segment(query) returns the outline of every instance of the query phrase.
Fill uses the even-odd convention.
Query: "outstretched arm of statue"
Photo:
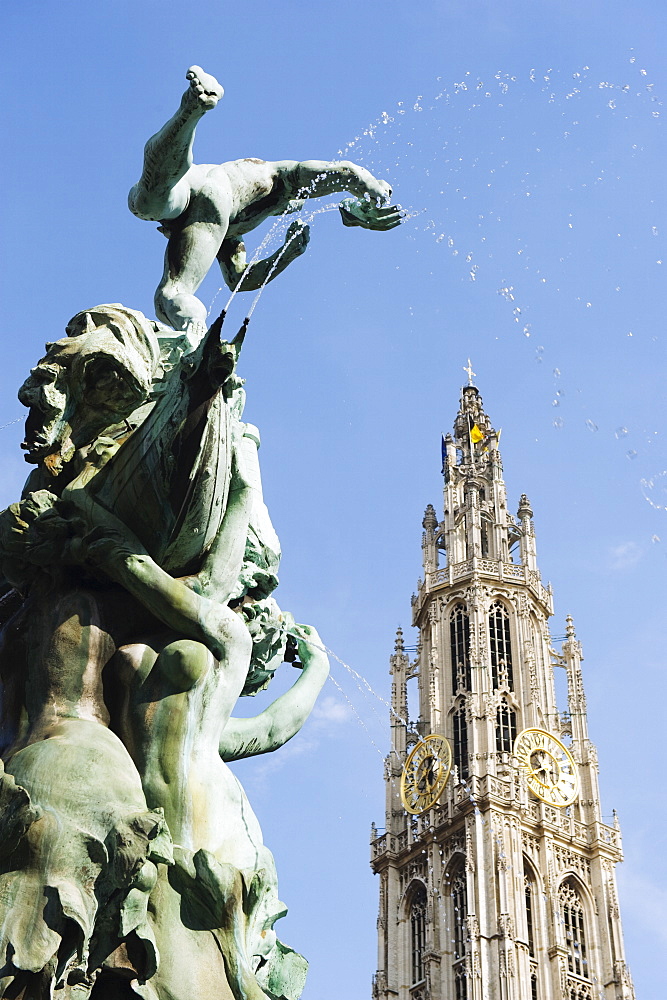
[[[160,621],[183,636],[201,642],[219,661],[225,657],[227,640],[232,638],[229,628],[229,617],[238,618],[230,609],[196,593],[182,581],[174,578],[159,567],[151,557],[128,549],[123,535],[110,532],[88,542],[88,561],[94,564],[113,580],[122,586]]]
[[[247,264],[245,244],[238,238],[225,239],[217,256],[224,281],[231,290],[256,291],[284,271],[287,266],[305,252],[310,236],[309,226],[297,220],[288,227],[283,246],[267,258]]]
[[[276,170],[287,184],[292,198],[318,198],[334,193],[347,191],[360,198],[369,198],[382,204],[387,204],[392,192],[391,186],[385,181],[376,178],[366,169],[350,161],[343,160],[337,161],[309,160],[307,161],[280,161],[275,164]]]
[[[321,197],[332,193],[349,191],[354,195],[354,199],[345,199],[339,207],[343,223],[347,226],[355,226],[380,231],[392,229],[402,222],[404,214],[399,206],[389,204],[392,190],[388,182],[376,178],[366,169],[349,161],[322,161],[312,160],[303,162],[283,161],[275,164],[277,171],[288,185],[292,196],[300,199]]]
[[[64,491],[64,496],[93,530],[82,541],[81,556],[123,587],[157,618],[171,628],[189,638],[202,642],[219,660],[222,655],[231,612],[226,606],[229,595],[238,578],[245,548],[252,489],[242,477],[242,465],[235,457],[228,506],[219,535],[215,541],[201,575],[184,581],[173,577],[156,563],[129,529],[116,517],[100,505],[84,489]]]
[[[310,626],[298,625],[295,630],[302,636],[297,641],[297,651],[303,667],[299,678],[287,692],[278,698],[261,714],[252,718],[230,718],[222,734],[220,745],[220,755],[227,761],[267,753],[278,749],[298,733],[311,712],[329,673],[329,662],[316,630]]]

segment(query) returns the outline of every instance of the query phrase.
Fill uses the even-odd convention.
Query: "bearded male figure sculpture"
[[[183,339],[119,305],[97,307],[73,318],[67,339],[53,343],[20,391],[30,408],[24,448],[37,467],[28,480],[23,499],[0,515],[0,566],[8,585],[0,665],[3,686],[4,762],[0,796],[6,805],[0,821],[0,948],[4,957],[0,981],[5,996],[122,996],[124,987],[143,997],[297,997],[303,983],[306,962],[276,939],[272,924],[286,912],[278,897],[275,869],[245,795],[224,761],[275,750],[299,731],[328,673],[315,631],[293,624],[269,596],[276,584],[279,545],[261,498],[256,431],[240,421],[244,393],[234,370],[240,344],[221,344],[213,328],[197,362],[183,357]],[[230,715],[238,697],[266,685],[286,649],[288,627],[303,670],[294,686],[257,718],[233,720]]]

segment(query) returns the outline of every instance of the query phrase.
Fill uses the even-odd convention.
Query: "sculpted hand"
[[[361,201],[355,198],[348,198],[340,203],[339,209],[344,225],[349,227],[358,226],[372,230],[381,231],[393,229],[403,221],[404,213],[399,206],[378,207],[371,201]]]
[[[283,250],[280,255],[282,257],[288,257],[290,261],[296,258],[304,253],[310,240],[310,227],[299,220],[290,225],[286,233]]]
[[[64,513],[57,497],[44,489],[30,494],[19,502],[9,507],[2,515],[8,527],[12,550],[16,554],[20,551],[23,557],[33,565],[43,567],[56,566],[63,562],[78,561],[72,556],[71,547],[76,545],[86,527],[79,517],[67,517]]]
[[[122,533],[111,528],[95,527],[82,541],[83,549],[86,559],[89,563],[102,569],[115,559],[124,557],[133,554],[131,547]]]
[[[328,660],[326,656],[321,638],[314,627],[306,625],[295,624],[292,629],[292,638],[296,638],[296,648],[300,662],[303,667],[310,665],[313,661],[317,660],[327,664],[328,670]]]

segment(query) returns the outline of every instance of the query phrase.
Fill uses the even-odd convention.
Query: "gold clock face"
[[[421,814],[433,806],[440,796],[448,779],[452,763],[451,746],[445,737],[437,734],[430,734],[417,743],[406,760],[401,778],[400,789],[402,802],[406,811],[412,814]]]
[[[522,771],[529,789],[544,802],[561,808],[572,804],[578,796],[579,786],[576,764],[568,749],[552,734],[536,728],[524,729],[517,737],[514,746],[514,755],[516,764]]]

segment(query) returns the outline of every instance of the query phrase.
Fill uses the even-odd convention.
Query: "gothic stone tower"
[[[509,512],[498,442],[475,385],[464,386],[453,434],[443,440],[444,521],[429,504],[423,522],[423,578],[412,601],[413,623],[420,631],[414,660],[408,655],[399,629],[390,670],[392,676],[391,751],[386,760],[386,832],[372,832],[372,868],[380,877],[378,970],[373,986],[373,1000],[634,1000],[634,990],[625,962],[614,866],[622,859],[620,827],[601,822],[596,749],[589,739],[581,667],[581,647],[569,616],[560,653],[553,648],[547,622],[553,611],[551,590],[542,585],[537,565],[532,509],[525,494],[520,499],[516,520]],[[565,743],[573,759],[572,804],[559,806],[558,792],[537,797],[529,786],[529,771],[521,770],[513,752],[516,736],[524,729],[539,729]],[[401,803],[400,782],[407,755],[428,734],[442,734],[449,741],[453,762],[450,778],[432,807],[409,814]],[[420,715],[414,726],[407,722],[407,681],[417,677]],[[568,712],[558,712],[553,670],[564,669],[568,687]],[[535,769],[542,760],[559,769],[538,747]]]

